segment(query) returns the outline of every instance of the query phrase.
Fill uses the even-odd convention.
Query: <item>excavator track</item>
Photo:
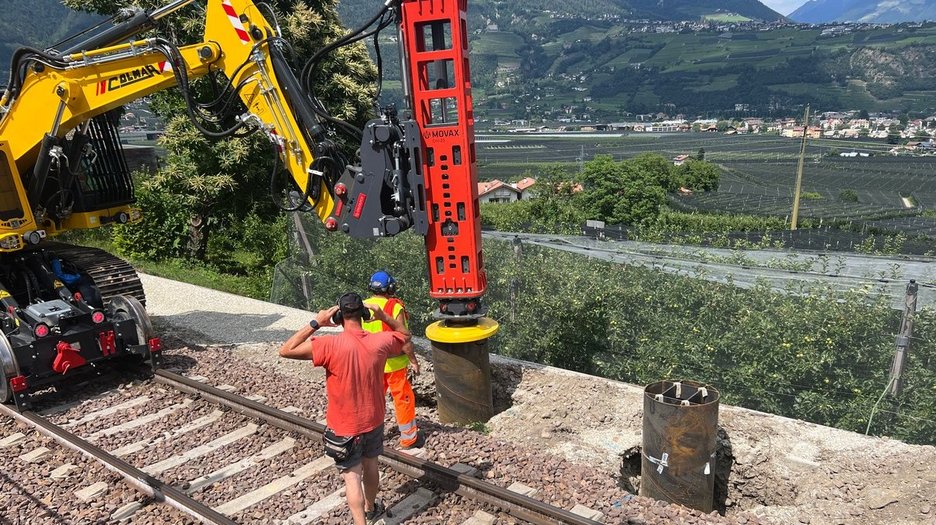
[[[109,303],[112,298],[121,295],[132,296],[145,306],[145,297],[143,286],[135,269],[127,262],[101,249],[54,242],[48,242],[45,248],[84,271],[90,276],[101,295],[105,305]]]

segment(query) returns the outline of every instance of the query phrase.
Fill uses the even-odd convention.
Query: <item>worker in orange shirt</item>
[[[396,418],[400,433],[399,447],[403,450],[424,447],[425,437],[415,423],[415,395],[407,376],[408,366],[411,364],[416,375],[420,374],[420,366],[414,352],[414,344],[410,341],[403,346],[402,354],[387,359],[384,371],[384,389],[390,391],[394,404]],[[371,278],[367,288],[375,295],[363,301],[365,305],[375,306],[383,311],[388,317],[399,320],[408,328],[408,315],[401,300],[396,297],[396,281],[387,271],[376,271]],[[375,333],[390,330],[387,324],[378,320],[372,320],[361,324],[365,330]]]

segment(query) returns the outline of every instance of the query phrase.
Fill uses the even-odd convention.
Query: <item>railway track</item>
[[[1,412],[67,448],[80,453],[120,476],[140,497],[112,511],[109,518],[115,521],[135,519],[145,512],[150,501],[165,504],[186,515],[190,521],[221,524],[239,523],[242,517],[289,524],[312,524],[345,503],[339,478],[330,470],[334,462],[324,456],[300,458],[295,452],[314,449],[319,451],[324,425],[299,415],[288,407],[282,410],[264,404],[262,397],[249,398],[231,392],[230,385],[211,386],[198,377],[187,377],[165,370],[158,370],[154,379],[157,388],[183,394],[181,398],[166,398],[158,404],[146,395],[117,397],[120,402],[57,424],[52,421],[57,410],[19,413],[7,405],[0,406]],[[455,494],[477,504],[476,514],[454,523],[476,524],[495,523],[495,516],[484,509],[505,513],[520,521],[535,524],[595,525],[601,514],[577,505],[573,510],[562,509],[531,497],[532,488],[517,484],[508,488],[475,478],[471,467],[460,465],[449,467],[387,447],[379,462],[400,476],[384,476],[382,496],[392,491],[404,496],[390,506],[385,525],[402,524],[428,507],[441,504],[441,493]],[[227,480],[238,479],[246,472],[277,460],[286,469],[285,475],[256,477],[267,482],[250,488],[239,485],[221,490]],[[281,497],[282,492],[290,496],[314,494],[299,511],[273,516],[267,514],[271,499]],[[23,432],[0,439],[0,448],[16,445],[30,458],[49,452],[46,446],[27,451]],[[200,431],[212,434],[193,438],[198,445],[174,451],[168,445],[174,438]],[[74,492],[81,499],[92,500],[106,491],[106,482],[99,481]],[[193,466],[198,459],[212,454],[223,457],[225,465],[214,464],[201,470]],[[179,423],[157,433],[146,434],[147,427],[168,419]],[[262,435],[256,444],[237,446],[245,438]],[[102,428],[94,424],[109,418],[121,421]],[[318,483],[316,490],[302,490],[303,484]],[[164,448],[171,452],[166,458],[156,454]],[[183,474],[168,475],[174,469],[184,470]],[[68,464],[55,468],[61,474]],[[223,418],[228,418],[226,425],[218,426]],[[297,461],[283,460],[287,456]]]

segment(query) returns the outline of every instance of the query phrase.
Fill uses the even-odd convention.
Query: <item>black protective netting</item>
[[[289,221],[290,243],[290,255],[275,267],[270,300],[279,304],[316,311],[333,305],[339,296],[349,291],[354,291],[366,296],[368,279],[376,270],[388,270],[398,283],[398,293],[407,305],[410,312],[429,312],[431,304],[427,296],[428,284],[422,238],[409,232],[390,238],[376,240],[366,239],[353,239],[344,234],[327,232],[313,215],[306,213],[292,213]]]
[[[826,226],[805,229],[761,232],[739,231],[715,233],[674,232],[659,241],[681,243],[690,238],[693,244],[706,247],[734,247],[742,243],[752,246],[767,246],[780,249],[902,255],[936,256],[936,219],[924,217],[896,217],[886,219],[866,221],[852,221],[840,226]],[[581,227],[582,235],[597,239],[620,240],[641,240],[637,232],[626,227],[613,225],[602,228],[586,226]]]
[[[664,377],[687,377],[719,386],[729,403],[851,430],[864,431],[873,406],[887,384],[900,312],[894,309],[895,294],[903,295],[904,280],[885,289],[876,273],[849,285],[848,276],[826,281],[822,274],[751,267],[752,261],[724,270],[736,276],[713,282],[713,270],[696,259],[677,270],[673,256],[648,266],[596,246],[573,253],[539,245],[531,239],[512,243],[513,233],[499,241],[486,236],[483,244],[489,285],[483,299],[501,328],[490,344],[495,353],[644,385]],[[388,269],[401,284],[400,294],[411,314],[411,329],[420,336],[431,319],[434,302],[429,298],[423,239],[411,233],[376,241],[361,241],[325,232],[313,217],[293,221],[293,255],[277,267],[272,295],[274,301],[313,310],[330,306],[342,292],[353,290],[364,293],[368,277],[376,269]],[[933,311],[921,304],[913,334],[904,392],[898,397],[886,397],[877,408],[871,431],[919,443],[931,443],[936,424],[936,405],[932,403],[936,377],[929,364],[934,357]],[[742,276],[761,272],[786,276],[786,282],[769,283],[757,277],[741,287]]]

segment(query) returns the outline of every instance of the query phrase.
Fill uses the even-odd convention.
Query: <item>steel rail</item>
[[[62,445],[85,455],[103,464],[107,469],[120,474],[131,487],[156,501],[165,503],[205,523],[220,525],[236,525],[235,521],[207,506],[195,500],[178,489],[154,477],[100,448],[31,411],[18,412],[15,408],[0,403],[0,413],[35,428],[40,434],[50,437]]]
[[[493,505],[520,519],[538,525],[601,525],[600,523],[563,509],[459,472],[433,462],[391,449],[385,448],[379,460],[396,471],[413,478],[431,481],[443,489],[471,499]],[[276,427],[315,439],[320,439],[326,426],[243,397],[159,368],[156,372],[156,381],[187,393],[199,395],[205,400],[225,406],[236,412],[265,421]]]

